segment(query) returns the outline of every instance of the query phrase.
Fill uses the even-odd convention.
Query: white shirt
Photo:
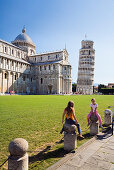
[[[98,104],[93,105],[91,102],[90,108],[91,106],[93,110],[94,113],[95,111],[95,110],[98,106]]]

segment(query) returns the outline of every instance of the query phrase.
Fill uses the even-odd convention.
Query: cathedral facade
[[[70,64],[68,60],[68,53],[66,49],[58,51],[53,52],[49,52],[40,54],[36,54],[36,49],[35,45],[31,39],[26,33],[25,27],[22,31],[22,33],[18,35],[15,39],[15,40],[10,43],[6,42],[7,41],[0,40],[0,93],[9,93],[13,91],[18,94],[68,94],[72,93],[72,69]]]

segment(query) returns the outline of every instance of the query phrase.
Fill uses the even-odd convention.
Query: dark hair
[[[94,101],[96,102],[95,98],[92,98],[91,101],[95,100]]]
[[[69,101],[67,107],[66,108],[67,114],[69,114],[73,112],[74,104],[74,102],[73,101]]]

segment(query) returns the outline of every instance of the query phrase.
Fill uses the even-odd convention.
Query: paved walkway
[[[55,164],[48,168],[48,170],[114,170],[114,134],[112,137],[110,132],[107,134],[99,134],[97,140],[95,137],[90,140],[86,143],[77,149],[76,152],[72,154],[73,153],[68,154],[65,158],[63,158]]]

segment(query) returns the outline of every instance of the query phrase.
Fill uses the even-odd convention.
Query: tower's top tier
[[[89,48],[93,49],[93,46],[94,42],[90,40],[82,40],[81,43],[82,49],[86,49]]]

